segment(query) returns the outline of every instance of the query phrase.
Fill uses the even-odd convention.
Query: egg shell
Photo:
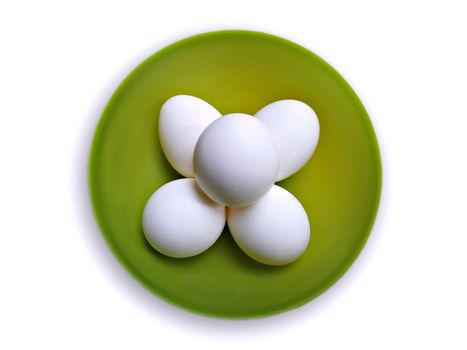
[[[159,188],[149,199],[144,209],[143,216],[143,231],[148,242],[159,252],[168,256],[180,258],[193,256],[201,253],[210,247],[219,237],[225,225],[226,218],[225,207],[214,202],[205,195],[199,188],[194,179],[180,179],[171,182]]]
[[[170,164],[174,167],[176,171],[186,177],[194,177],[192,158],[195,146],[200,135],[209,124],[221,116],[220,112],[208,103],[197,97],[186,95],[178,95],[171,98],[164,103],[160,111],[159,122],[159,136],[162,149]]]
[[[310,228],[307,214],[298,200],[287,190],[275,185],[269,192],[253,205],[240,208],[228,208],[227,220],[229,228],[234,239],[244,252],[252,258],[262,263],[270,265],[281,265],[290,263],[300,257],[308,246],[310,234]]]
[[[279,152],[280,164],[277,181],[283,180],[296,172],[306,164],[314,152],[318,143],[320,131],[319,121],[316,114],[312,108],[303,102],[296,100],[282,100],[270,103],[254,115],[267,126],[272,134]]]
[[[201,135],[196,145],[193,160],[195,177],[202,190],[213,200],[226,206],[242,206],[250,204],[256,201],[269,191],[277,177],[279,166],[278,154],[271,135],[267,128],[257,119],[249,115],[238,113],[222,116],[208,126]]]

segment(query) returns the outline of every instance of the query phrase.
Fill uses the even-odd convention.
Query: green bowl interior
[[[148,289],[170,302],[196,312],[222,317],[235,318],[257,317],[277,313],[300,305],[312,299],[328,288],[347,270],[365,243],[377,211],[381,186],[381,164],[378,146],[370,120],[358,97],[340,75],[315,54],[289,41],[263,33],[244,31],[221,31],[194,36],[164,48],[139,65],[121,84],[106,107],[96,131],[91,153],[89,172],[91,198],[96,218],[109,246],[126,268]],[[190,94],[206,100],[224,114],[238,112],[253,114],[270,102],[282,99],[297,99],[309,104],[317,113],[321,128],[320,140],[315,153],[304,168],[279,184],[296,196],[307,211],[311,227],[310,243],[304,255],[296,262],[279,268],[263,265],[249,258],[236,246],[226,226],[220,239],[206,252],[193,258],[176,259],[163,256],[149,246],[143,236],[141,222],[142,211],[147,200],[156,189],[168,182],[180,177],[171,167],[163,155],[158,138],[158,114],[163,102],[176,94]]]

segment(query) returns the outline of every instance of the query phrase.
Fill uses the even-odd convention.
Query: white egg
[[[316,148],[319,138],[320,128],[318,119],[313,109],[303,102],[295,100],[281,100],[272,103],[261,109],[255,116],[260,120],[268,127],[274,138],[279,151],[280,165],[277,181],[284,179],[295,173],[307,163]]]
[[[238,113],[222,116],[208,126],[201,135],[196,145],[193,160],[195,177],[202,190],[212,199],[219,203],[230,206],[244,206],[254,202],[267,193],[276,179],[279,167],[279,158],[271,135],[267,128],[257,119],[249,115]]]
[[[210,247],[219,237],[225,225],[226,218],[225,207],[218,204],[209,199],[199,188],[194,179],[180,179],[171,182],[159,188],[150,198],[145,207],[143,214],[143,231],[150,245],[163,254],[173,257],[181,258],[193,256],[201,253]]]
[[[273,186],[271,190],[257,202],[250,206],[239,208],[228,208],[227,220],[229,228],[234,239],[247,255],[262,263],[272,265],[281,265],[289,263],[299,258],[305,250],[309,241],[310,230],[308,218],[304,209],[297,199],[289,192],[278,186]]]
[[[167,100],[161,108],[159,120],[159,135],[161,144],[163,151],[171,165],[181,174],[186,177],[194,177],[192,160],[195,146],[200,135],[207,126],[221,115],[216,109],[206,102],[199,98],[187,95],[178,95]]]

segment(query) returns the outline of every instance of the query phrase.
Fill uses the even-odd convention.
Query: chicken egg
[[[246,114],[234,113],[219,118],[209,125],[201,134],[195,148],[193,161],[195,177],[202,190],[213,200],[226,206],[242,206],[250,204],[256,201],[269,191],[276,180],[279,168],[279,157],[271,134],[265,125],[256,118]]]
[[[149,199],[144,209],[143,216],[143,229],[145,237],[151,246],[161,253],[173,257],[181,258],[193,256],[201,253],[210,247],[220,235],[225,225],[226,218],[225,207],[214,202],[205,195],[199,188],[194,179],[184,179],[171,181],[158,189]]]
[[[280,100],[267,105],[254,115],[267,126],[272,134],[279,153],[280,163],[277,181],[283,180],[296,172],[306,164],[315,150],[319,139],[320,129],[318,118],[312,108],[303,102],[296,100]]]
[[[186,177],[194,177],[192,160],[195,146],[200,135],[207,126],[221,115],[216,109],[206,102],[199,98],[187,95],[177,95],[167,100],[163,105],[160,112],[159,121],[159,136],[162,149],[170,164],[174,167],[176,171]]]
[[[281,265],[290,263],[300,257],[307,247],[309,241],[310,229],[308,218],[304,209],[298,200],[288,191],[278,186],[274,185],[269,192],[253,205],[239,208],[228,208],[227,220],[230,231],[234,239],[243,251],[252,258],[262,263],[272,265]]]

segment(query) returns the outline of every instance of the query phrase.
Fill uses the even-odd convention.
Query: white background
[[[301,344],[312,349],[387,349],[402,348],[465,349],[467,345],[467,204],[467,12],[460,1],[405,1],[381,3],[356,1],[333,2],[261,1],[127,1],[31,2],[0,0],[0,349],[81,349],[86,348],[131,349],[194,348],[211,349],[265,348],[282,349]],[[103,107],[118,83],[145,57],[175,40],[198,32],[230,28],[263,30],[296,41],[324,58],[344,76],[362,99],[372,119],[380,142],[384,168],[384,186],[380,210],[372,235],[358,260],[341,280],[322,296],[298,310],[261,320],[235,321],[212,319],[182,311],[155,298],[128,275],[110,253],[94,223],[87,199],[86,164],[92,133]]]

